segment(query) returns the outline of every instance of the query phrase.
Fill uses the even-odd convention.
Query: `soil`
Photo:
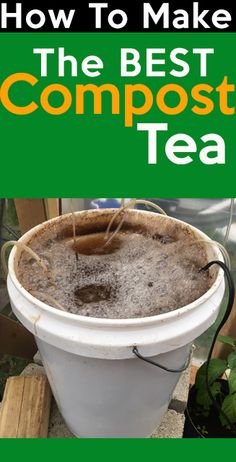
[[[186,417],[183,436],[185,438],[236,438],[236,433],[222,426],[219,418],[219,414],[217,410],[212,406],[210,410],[209,415],[206,416],[202,414],[200,409],[196,402],[196,390],[194,385],[190,390],[187,408],[185,412],[185,417]],[[225,397],[228,392],[228,383],[224,380],[220,379],[218,380],[221,384],[221,389]]]
[[[42,301],[52,305],[52,298],[61,304],[66,311],[73,313],[91,317],[120,319],[152,316],[168,312],[186,305],[196,300],[208,290],[212,282],[208,272],[198,272],[206,263],[206,254],[202,245],[194,243],[191,237],[179,238],[168,235],[160,235],[155,232],[152,236],[142,233],[126,231],[120,233],[107,245],[102,232],[77,237],[75,242],[72,237],[52,238],[47,234],[39,239],[35,238],[30,242],[30,246],[40,257],[49,269],[45,273],[35,260],[27,253],[23,251],[18,268],[18,277],[24,288]]]

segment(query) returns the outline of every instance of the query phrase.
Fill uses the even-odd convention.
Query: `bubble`
[[[206,256],[204,248],[200,244],[192,245],[193,240],[187,237],[177,240],[168,235],[162,236],[157,233],[153,236],[129,232],[120,232],[108,248],[104,247],[104,232],[78,238],[75,249],[72,242],[62,241],[47,236],[33,239],[30,244],[31,248],[50,263],[50,282],[47,275],[43,273],[38,265],[30,264],[30,257],[25,252],[20,259],[18,277],[24,288],[29,291],[39,291],[49,295],[59,302],[69,312],[91,317],[110,318],[133,318],[151,316],[172,311],[188,304],[199,298],[209,289],[211,282],[208,272],[198,272],[206,263]]]

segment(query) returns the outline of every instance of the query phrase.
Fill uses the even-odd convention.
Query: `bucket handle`
[[[192,356],[193,346],[191,349],[189,355],[185,364],[181,368],[177,369],[172,369],[158,363],[150,359],[144,357],[138,350],[137,346],[135,346],[132,351],[136,356],[138,358],[144,361],[161,369],[168,372],[175,373],[180,373],[185,371],[189,366],[191,361]]]

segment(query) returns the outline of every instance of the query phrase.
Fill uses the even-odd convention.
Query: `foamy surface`
[[[208,272],[198,272],[206,263],[206,256],[205,251],[201,244],[193,244],[193,240],[187,238],[175,241],[169,236],[161,237],[157,236],[153,237],[132,233],[119,233],[112,249],[112,253],[104,254],[102,250],[103,235],[86,238],[82,237],[78,239],[77,253],[74,251],[72,239],[65,241],[47,239],[44,243],[36,240],[30,243],[30,247],[37,253],[46,264],[49,270],[45,272],[27,253],[23,252],[19,264],[18,277],[25,289],[41,300],[53,306],[52,299],[49,303],[48,295],[59,302],[67,312],[86,316],[104,318],[127,318],[146,317],[168,312],[184,306],[196,300],[209,289],[211,282]],[[97,248],[98,253],[87,255],[81,253],[84,246],[88,250],[92,240],[100,242]],[[96,247],[91,252],[96,252]]]

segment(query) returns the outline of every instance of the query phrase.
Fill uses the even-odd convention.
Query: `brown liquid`
[[[110,300],[112,291],[112,288],[108,286],[95,284],[92,284],[85,287],[75,289],[74,294],[75,298],[84,303],[87,304],[94,302],[98,302],[108,300]]]
[[[24,252],[19,265],[18,278],[26,290],[51,296],[61,304],[65,310],[75,314],[103,318],[133,318],[151,316],[171,311],[191,303],[202,295],[209,289],[211,282],[208,272],[198,272],[206,263],[206,256],[205,251],[201,245],[192,245],[193,241],[187,236],[180,240],[175,239],[167,234],[163,236],[156,232],[151,236],[128,232],[120,232],[107,246],[104,237],[104,233],[98,233],[77,237],[75,246],[72,239],[63,241],[49,237],[31,241],[30,246],[50,268],[50,277],[42,271],[41,267]]]
[[[90,255],[106,255],[111,254],[117,251],[120,247],[122,243],[120,238],[115,236],[111,241],[105,240],[105,233],[97,233],[86,236],[82,236],[78,238],[76,242],[72,247],[76,254]]]

